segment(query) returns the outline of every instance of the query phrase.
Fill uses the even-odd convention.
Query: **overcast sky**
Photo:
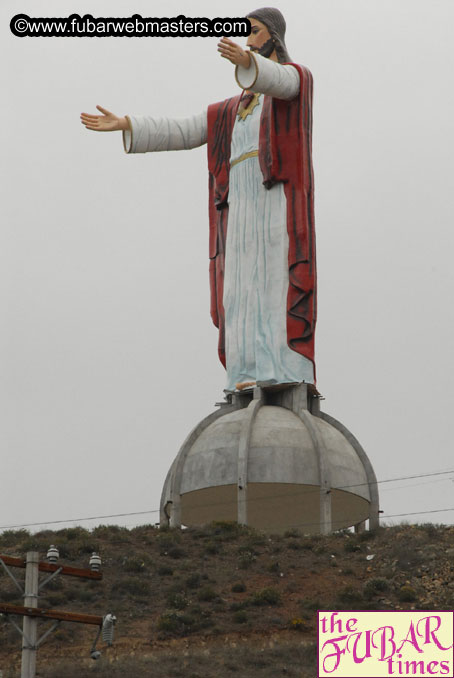
[[[17,38],[8,25],[13,14],[65,17],[73,13],[101,16],[243,16],[256,7],[239,2],[158,2],[103,0],[2,0],[0,13],[1,111],[0,351],[0,434],[1,438],[0,527],[51,521],[158,509],[163,480],[186,435],[222,399],[225,373],[217,357],[217,334],[209,315],[207,187],[206,150],[125,156],[120,133],[102,134],[87,131],[79,122],[80,111],[94,112],[97,103],[121,115],[146,113],[179,117],[200,112],[210,103],[238,93],[231,64],[218,57],[215,38]],[[311,68],[315,83],[313,147],[319,292],[316,352],[319,391],[325,396],[324,410],[344,423],[362,443],[380,480],[453,470],[450,474],[379,484],[384,521],[400,521],[396,514],[452,508],[450,512],[408,516],[409,521],[454,523],[454,466],[452,437],[454,316],[453,307],[453,126],[454,114],[452,29],[454,14],[453,0],[313,0],[278,4],[287,19],[287,45],[293,60]],[[158,513],[82,522],[88,528],[100,523],[131,525],[158,521]]]

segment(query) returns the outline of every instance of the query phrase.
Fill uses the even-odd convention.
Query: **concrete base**
[[[370,528],[378,527],[378,494],[376,478],[366,454],[356,439],[342,424],[320,410],[320,396],[311,385],[302,384],[261,389],[230,395],[218,409],[198,424],[185,441],[166,478],[161,499],[161,524],[180,525],[199,525],[216,520],[234,520],[265,531],[277,533],[294,528],[304,533],[325,533],[352,526],[361,530],[368,519]]]

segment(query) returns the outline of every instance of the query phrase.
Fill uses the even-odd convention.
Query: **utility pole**
[[[24,615],[23,621],[22,650],[21,678],[34,678],[36,673],[37,633],[38,618]],[[39,580],[39,553],[34,551],[27,553],[26,560],[24,606],[32,609],[38,607]]]
[[[97,554],[93,554],[90,560],[90,570],[57,565],[58,551],[53,545],[48,551],[48,558],[51,562],[40,561],[38,552],[33,551],[26,554],[26,559],[13,557],[0,554],[0,565],[13,581],[23,596],[24,600],[24,607],[0,602],[0,613],[5,614],[11,623],[22,636],[22,653],[21,678],[36,678],[36,662],[37,650],[46,639],[59,625],[63,621],[94,625],[98,627],[98,634],[91,650],[91,656],[95,659],[99,657],[101,653],[96,650],[96,643],[102,631],[104,640],[111,646],[113,642],[113,628],[117,618],[109,613],[103,617],[99,616],[55,610],[46,610],[38,607],[38,601],[39,591],[50,581],[58,575],[62,575],[93,580],[102,580],[102,574],[99,570],[101,565],[101,560]],[[53,625],[38,639],[38,620],[41,618],[55,621]],[[11,571],[10,567],[25,568],[25,591]],[[11,617],[16,615],[23,616],[23,625],[22,630]],[[39,580],[39,572],[51,573],[40,584]]]

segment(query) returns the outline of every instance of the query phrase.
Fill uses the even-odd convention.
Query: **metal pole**
[[[34,617],[24,616],[23,625],[23,633],[22,656],[21,678],[35,678],[36,668],[36,655],[37,629],[38,619]],[[26,559],[24,607],[33,608],[38,607],[39,573],[39,552],[27,552]]]

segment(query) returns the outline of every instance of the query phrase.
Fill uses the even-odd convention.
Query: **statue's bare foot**
[[[248,388],[251,388],[256,386],[256,382],[255,381],[251,381],[249,382],[244,382],[236,383],[236,390],[240,391],[244,390]]]

